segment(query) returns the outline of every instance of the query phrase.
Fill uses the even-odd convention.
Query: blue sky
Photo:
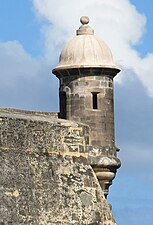
[[[136,0],[131,0],[131,4],[132,2],[143,15],[144,13],[147,18],[147,23],[145,35],[143,36],[141,44],[140,43],[137,47],[138,50],[139,48],[140,53],[144,55],[145,54],[150,51],[153,51],[152,39],[152,35],[149,34],[153,34],[153,23],[152,19],[153,15],[152,16],[153,9],[153,5],[151,1],[151,0],[144,1]]]
[[[39,22],[35,16],[34,10],[32,6],[32,4],[30,0],[24,0],[20,1],[14,0],[13,1],[7,0],[0,0],[0,12],[1,16],[0,25],[0,40],[3,41],[10,41],[16,40],[20,42],[26,51],[37,57],[38,55],[42,54],[41,45],[40,23]]]
[[[0,87],[0,107],[9,107],[45,111],[58,111],[58,80],[51,75],[51,71],[58,62],[59,53],[65,42],[75,34],[75,30],[78,28],[80,15],[88,15],[91,19],[91,25],[95,29],[95,33],[105,41],[111,47],[116,63],[122,68],[122,72],[115,81],[115,109],[116,141],[117,145],[120,149],[119,157],[122,161],[122,166],[110,190],[109,200],[112,204],[115,217],[119,225],[152,225],[153,217],[153,194],[152,190],[153,182],[153,152],[152,148],[153,144],[153,70],[153,46],[152,42],[153,32],[153,5],[151,0],[142,1],[138,0],[87,0],[73,2],[69,0],[12,0],[0,0],[0,66],[1,70],[0,74],[1,78]]]

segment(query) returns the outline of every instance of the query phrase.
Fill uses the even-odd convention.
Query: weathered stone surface
[[[108,193],[108,189],[114,178],[117,170],[120,166],[121,163],[117,157],[117,149],[115,145],[114,130],[114,106],[113,79],[120,70],[114,63],[112,55],[110,50],[104,42],[97,39],[94,35],[93,31],[88,24],[82,24],[77,31],[77,36],[70,40],[65,46],[61,52],[58,65],[51,71],[59,78],[60,84],[60,111],[59,118],[61,118],[83,123],[88,125],[90,129],[88,152],[88,162],[92,165],[106,197]],[[103,167],[103,163],[100,163],[101,159],[105,158],[106,156],[110,165]],[[86,16],[83,21],[89,21]]]
[[[113,79],[110,77],[105,75],[96,77],[93,72],[92,77],[90,73],[85,76],[69,76],[69,80],[67,77],[61,79],[61,83],[60,90],[62,92],[66,92],[66,108],[61,107],[60,111],[62,115],[65,114],[61,111],[66,110],[66,117],[67,119],[83,123],[89,125],[91,130],[90,135],[90,144],[94,147],[99,148],[97,147],[103,146],[108,147],[106,146],[114,147],[114,115],[113,92]],[[93,99],[92,93],[97,93],[97,109],[93,109]],[[61,95],[60,101],[63,102],[63,95]],[[77,83],[80,85],[76,86],[76,84]]]
[[[70,225],[92,225],[97,224],[101,225],[108,224],[115,224],[108,204],[100,187],[97,179],[91,167],[88,162],[86,149],[85,148],[86,144],[85,137],[89,136],[88,127],[64,120],[60,120],[46,114],[2,109],[0,113],[0,163],[1,167],[0,172],[0,185],[1,189],[0,194],[1,199],[0,222],[1,225],[20,225],[24,224],[31,225],[63,225],[61,224]]]
[[[114,136],[114,118],[113,79],[120,70],[114,63],[110,49],[105,43],[94,36],[94,32],[88,24],[89,20],[87,16],[80,19],[82,24],[77,31],[77,37],[74,37],[65,47],[62,51],[59,64],[53,71],[60,81],[60,119],[57,118],[58,113],[47,113],[24,111],[9,109],[0,109],[0,116],[0,186],[1,190],[0,194],[1,200],[0,221],[0,225],[16,225],[20,224],[37,225],[116,225],[111,212],[111,208],[106,199],[109,187],[116,174],[116,170],[120,167],[120,161],[117,157],[117,149],[115,145]]]

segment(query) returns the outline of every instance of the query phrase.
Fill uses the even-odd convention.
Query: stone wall
[[[0,208],[0,225],[55,225],[104,225],[115,224],[108,204],[99,185],[98,181],[91,167],[88,163],[87,156],[88,155],[87,148],[89,137],[89,131],[88,127],[81,124],[77,124],[72,122],[58,119],[53,115],[46,113],[40,113],[21,111],[6,109],[0,109],[0,189],[1,187],[0,196],[1,201]]]
[[[112,77],[104,74],[101,77],[100,75],[94,76],[95,70],[92,71],[88,74],[84,75],[81,69],[80,71],[81,75],[73,75],[60,78],[60,93],[66,92],[66,101],[63,99],[65,95],[61,95],[60,102],[65,102],[67,107],[61,107],[60,111],[62,115],[66,115],[66,119],[87,124],[91,128],[90,143],[92,146],[97,148],[103,146],[107,147],[108,146],[113,147],[115,143],[114,138],[114,116],[113,79]],[[63,113],[63,110],[66,110],[66,113]]]

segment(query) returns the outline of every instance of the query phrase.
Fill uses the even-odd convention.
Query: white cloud
[[[47,58],[50,58],[50,62],[55,62],[55,57],[58,56],[62,46],[74,33],[79,26],[79,18],[83,15],[88,15],[91,20],[91,26],[95,29],[95,33],[108,43],[108,44],[112,50],[115,60],[122,68],[127,69],[131,69],[137,76],[139,78],[146,89],[149,95],[153,97],[153,77],[152,73],[153,69],[153,54],[151,53],[145,57],[141,58],[139,53],[135,50],[134,46],[140,42],[145,30],[146,21],[146,17],[138,12],[134,5],[128,0],[80,0],[76,1],[68,0],[32,0],[36,11],[39,16],[47,21],[47,24],[44,29],[45,38],[46,46],[46,52]],[[118,81],[121,81],[122,76],[118,76]]]
[[[40,67],[39,63],[28,54],[25,51],[20,43],[16,41],[9,41],[7,42],[0,42],[0,65],[1,69],[3,72],[3,81],[7,82],[8,85],[13,85],[17,78],[20,77],[31,77],[35,75],[38,71],[40,68]],[[8,73],[11,76],[7,77],[8,80],[5,78]],[[11,77],[11,84],[9,81]]]
[[[7,42],[0,42],[0,65],[1,71],[0,94],[0,103],[1,107],[14,107],[26,109],[49,110],[57,110],[57,98],[55,97],[53,98],[54,94],[58,95],[57,92],[55,83],[57,83],[53,76],[51,76],[50,71],[50,66],[45,63],[43,59],[35,59],[25,51],[20,43],[16,41],[9,41]]]

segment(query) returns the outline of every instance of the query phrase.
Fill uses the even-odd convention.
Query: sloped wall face
[[[93,171],[87,161],[87,153],[85,150],[88,138],[88,129],[87,127],[45,116],[40,115],[26,115],[22,113],[4,112],[4,110],[0,112],[0,132],[1,136],[0,143],[0,163],[1,167],[0,172],[1,196],[0,225],[20,225],[24,224],[31,225],[85,225],[94,225],[115,224],[109,206],[106,201]]]

